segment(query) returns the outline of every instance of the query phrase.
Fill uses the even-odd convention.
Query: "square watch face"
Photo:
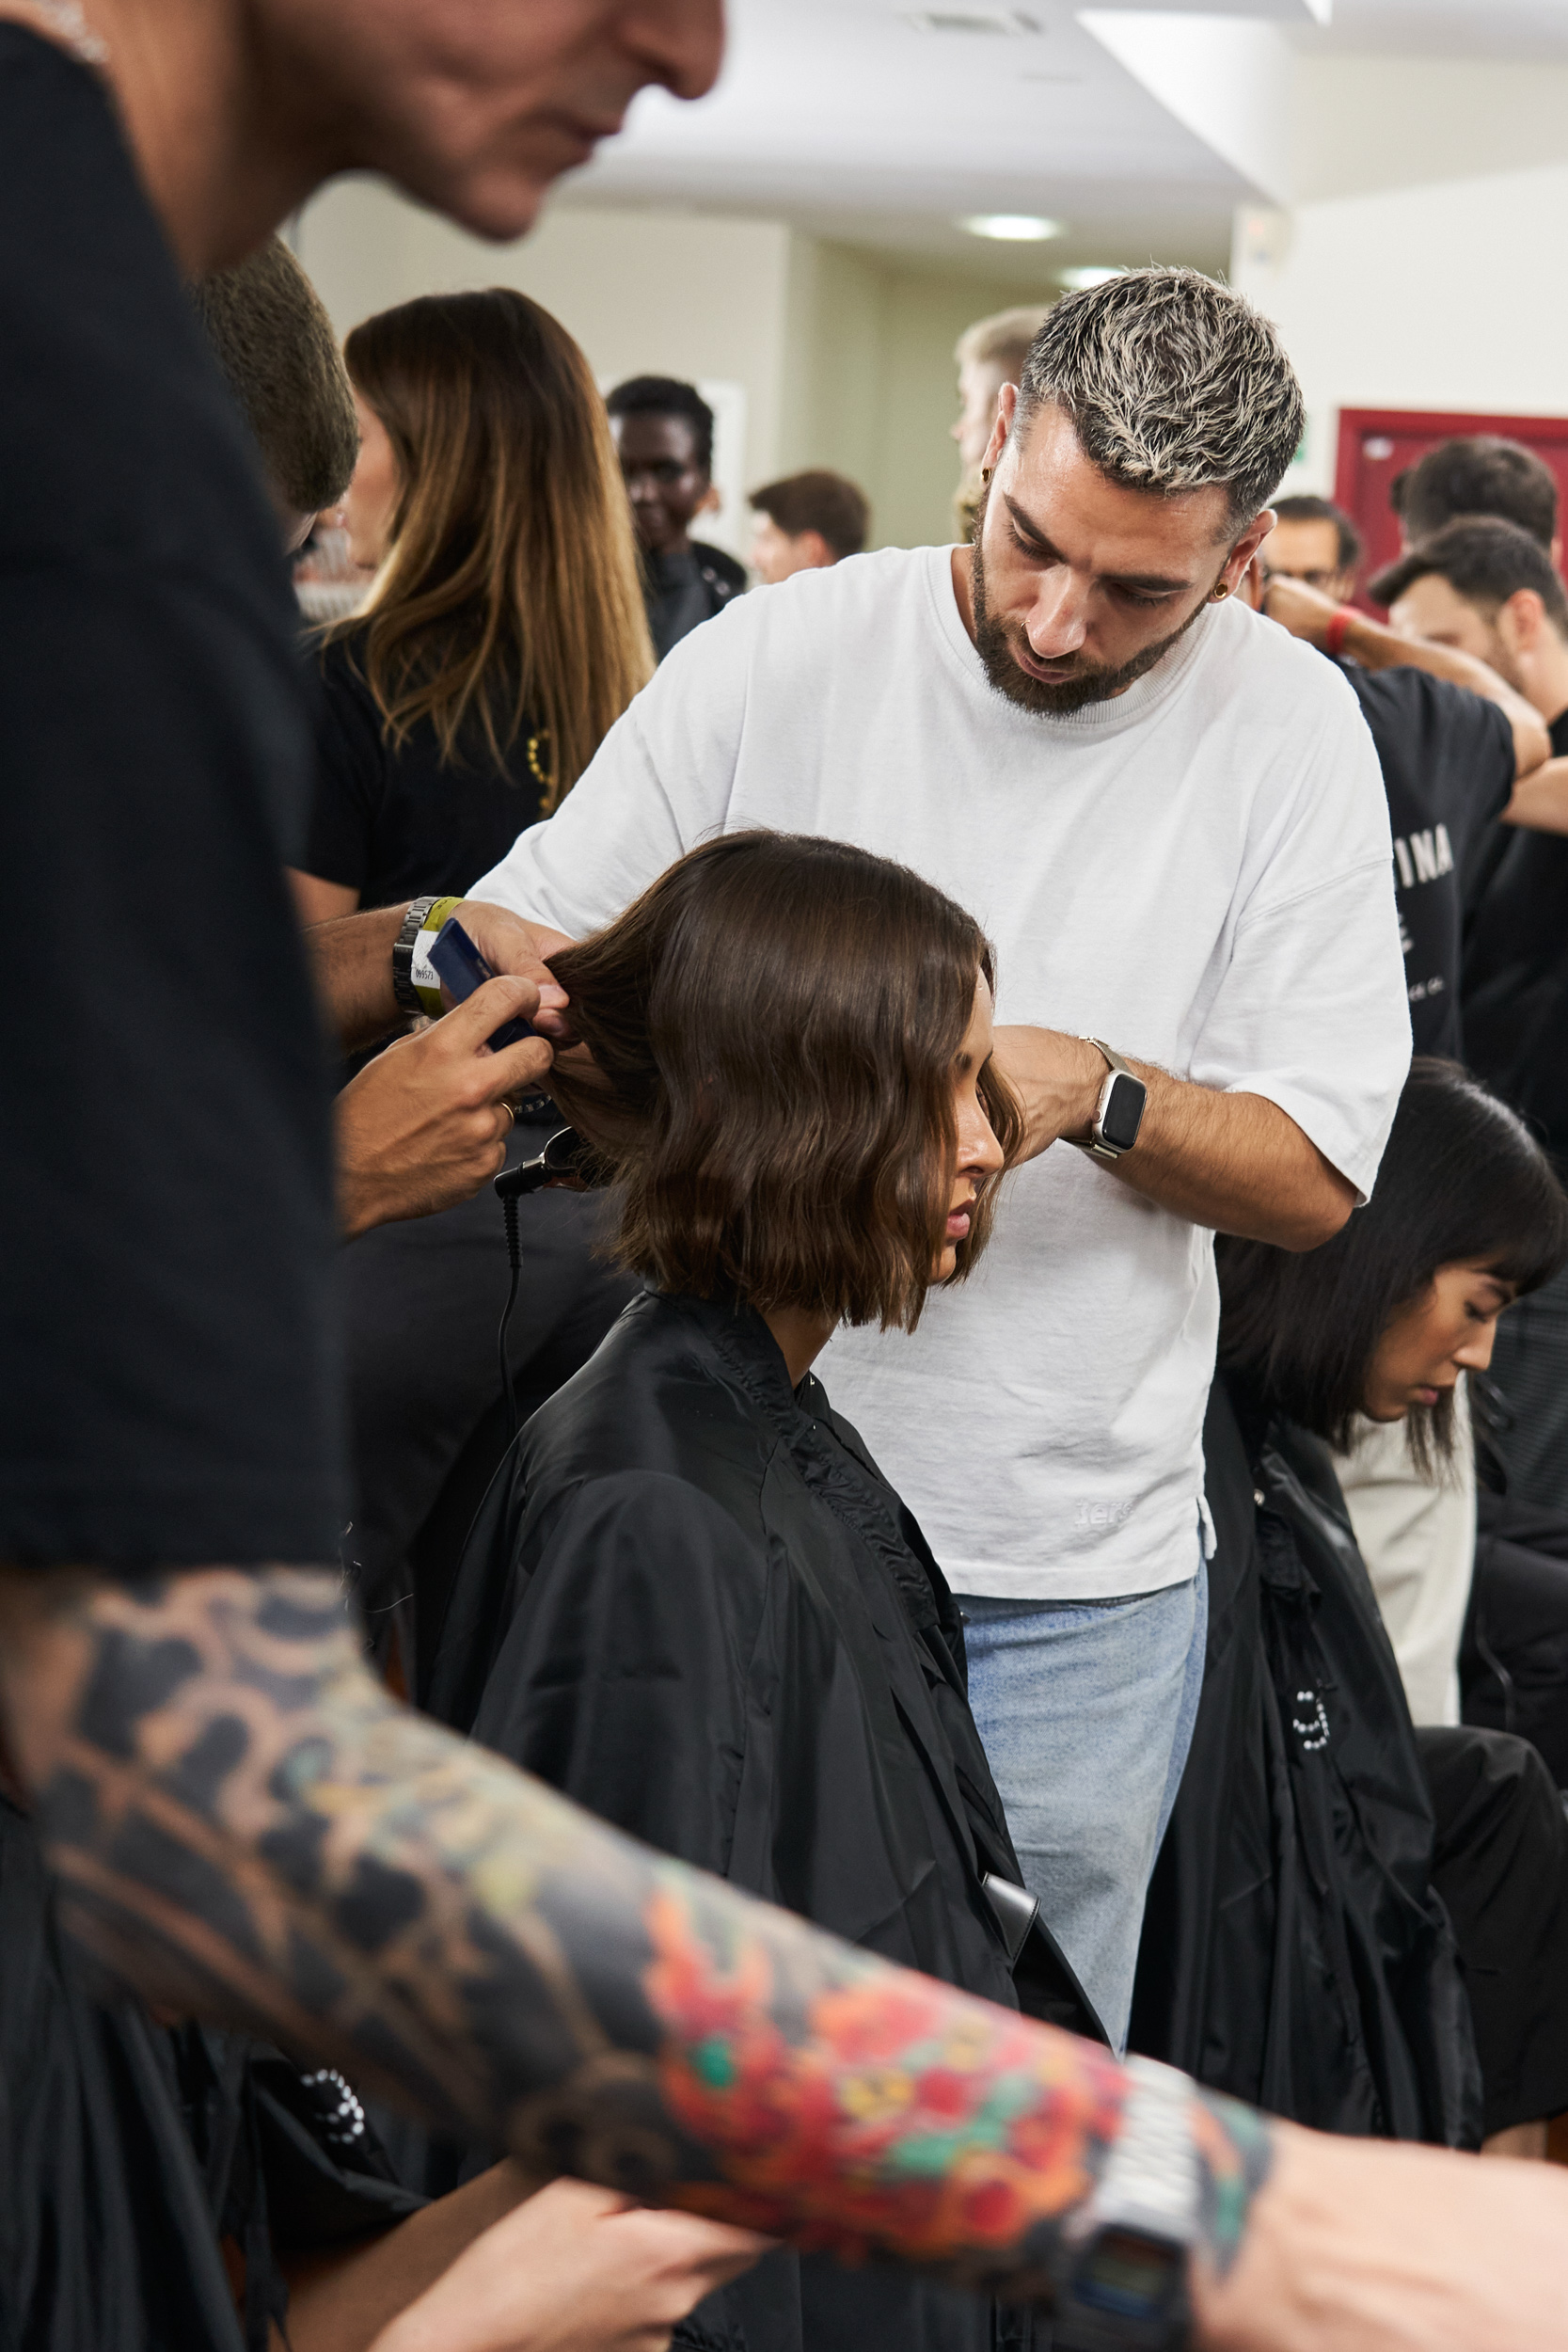
[[[1137,1138],[1147,1093],[1141,1082],[1117,1072],[1114,1076],[1106,1098],[1101,1126],[1104,1140],[1117,1151],[1130,1151]]]

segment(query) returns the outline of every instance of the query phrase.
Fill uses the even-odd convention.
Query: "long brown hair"
[[[458,758],[461,738],[475,729],[499,765],[529,723],[543,740],[533,757],[547,810],[559,802],[653,669],[630,514],[602,402],[580,349],[554,318],[520,292],[494,290],[419,298],[370,318],[348,336],[344,355],[352,385],[387,429],[402,482],[386,561],[363,612],[332,632],[352,637],[390,740],[401,743],[420,720],[433,722],[446,760]]]
[[[913,872],[853,847],[816,838],[753,832],[722,836],[687,854],[609,928],[550,959],[571,999],[573,1026],[594,1056],[592,1078],[558,1063],[551,1090],[623,1186],[618,1255],[666,1291],[737,1297],[764,1312],[797,1305],[853,1323],[914,1327],[942,1244],[957,1151],[953,1064],[972,1018],[977,977],[993,981],[991,951],[973,918]],[[988,1063],[979,1089],[992,1129],[1009,1160],[1022,1143],[1022,1115],[1002,1075]],[[958,1256],[958,1279],[967,1273],[989,1235],[995,1185],[986,1186]]]

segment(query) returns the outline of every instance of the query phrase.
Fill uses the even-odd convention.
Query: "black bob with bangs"
[[[1294,1254],[1257,1241],[1222,1238],[1217,1248],[1222,1305],[1218,1363],[1251,1379],[1269,1407],[1281,1411],[1339,1450],[1348,1451],[1379,1341],[1398,1310],[1424,1295],[1442,1266],[1475,1260],[1523,1295],[1540,1287],[1568,1263],[1568,1200],[1546,1156],[1523,1121],[1456,1063],[1425,1057],[1413,1061],[1371,1198],[1331,1240],[1309,1253]],[[1423,1467],[1449,1457],[1453,1446],[1452,1397],[1408,1417],[1411,1453]]]
[[[622,1190],[616,1256],[666,1292],[736,1298],[765,1313],[796,1306],[852,1323],[914,1327],[942,1244],[957,1148],[953,1073],[981,977],[994,986],[991,950],[972,916],[907,867],[832,840],[752,831],[723,835],[688,853],[604,930],[549,958],[570,999],[573,1029],[593,1053],[593,1073],[557,1065],[550,1090]],[[1022,1114],[1003,1077],[989,1063],[979,1078],[981,1100],[1006,1157],[1015,1157],[1022,1136]],[[981,1193],[954,1279],[968,1272],[989,1233],[995,1185]]]

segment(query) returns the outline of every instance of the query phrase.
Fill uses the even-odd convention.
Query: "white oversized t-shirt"
[[[678,855],[719,832],[758,826],[839,838],[911,866],[974,914],[998,951],[998,1019],[1104,1037],[1120,1051],[1215,1089],[1256,1092],[1279,1104],[1364,1196],[1370,1189],[1411,1050],[1386,804],[1375,754],[1353,693],[1330,662],[1235,601],[1208,608],[1156,668],[1118,698],[1065,717],[1037,717],[991,689],[956,606],[948,549],[882,550],[746,596],[678,645],[614,728],[557,815],[528,833],[471,894],[579,936],[611,917]],[[1202,1420],[1216,1346],[1217,1297],[1211,1233],[1139,1198],[1105,1168],[1061,1143],[1006,1179],[990,1248],[967,1284],[931,1295],[917,1332],[841,1331],[817,1365],[830,1392],[912,1508],[956,1590],[1005,1597],[1090,1598],[1149,1591],[1186,1579],[1196,1565]]]

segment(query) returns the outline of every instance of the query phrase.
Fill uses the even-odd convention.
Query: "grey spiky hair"
[[[1052,309],[1032,345],[1021,379],[1019,415],[1024,424],[1044,403],[1056,404],[1070,416],[1085,453],[1113,480],[1127,486],[1175,493],[1220,484],[1228,489],[1231,524],[1240,528],[1263,507],[1300,443],[1305,413],[1298,383],[1274,326],[1243,297],[1192,269],[1171,267],[1132,271],[1061,300]]]

